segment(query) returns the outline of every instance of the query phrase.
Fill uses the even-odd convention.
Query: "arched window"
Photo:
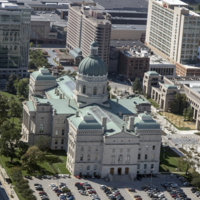
[[[44,129],[43,124],[40,124],[40,132],[43,132]]]
[[[87,93],[86,92],[86,86],[84,84],[82,91],[83,94]]]
[[[90,161],[90,155],[88,155],[87,158],[88,161]]]
[[[96,85],[93,90],[93,95],[96,95],[97,94],[97,90]]]
[[[122,163],[123,157],[122,155],[119,155],[118,159],[118,163]]]

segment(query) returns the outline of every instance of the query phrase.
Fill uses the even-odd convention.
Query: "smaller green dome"
[[[31,73],[31,77],[35,80],[53,80],[55,81],[56,79],[49,71],[47,68],[43,67],[44,68],[40,68],[39,71],[34,71],[36,72]]]
[[[92,47],[98,47],[98,43],[95,41],[94,40],[91,44]]]

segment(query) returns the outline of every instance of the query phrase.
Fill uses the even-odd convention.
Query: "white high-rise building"
[[[148,17],[146,35],[146,43],[153,51],[169,61],[173,63],[186,63],[196,60],[197,56],[199,39],[200,23],[200,15],[192,11],[187,8],[188,4],[178,0],[149,0]]]

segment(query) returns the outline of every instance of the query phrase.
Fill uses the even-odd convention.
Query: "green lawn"
[[[18,99],[20,98],[16,95],[10,94],[11,93],[1,91],[0,94],[8,98],[9,99],[12,97],[16,99],[16,100],[22,102]]]
[[[66,152],[65,150],[55,150],[57,151],[53,150],[55,151],[52,150],[50,153],[50,155],[57,155],[60,159],[62,162],[54,163],[52,164],[54,169],[55,169],[57,173],[62,174],[70,174],[70,173],[66,167],[66,163],[67,159]]]
[[[153,106],[156,108],[159,108],[159,106],[155,101],[150,98],[148,98],[148,100],[151,104]]]
[[[180,156],[174,152],[174,151],[170,149],[172,148],[166,147],[161,147],[160,160],[160,172],[167,172],[169,170],[171,172],[177,172],[176,169],[178,165],[178,158],[180,158]]]

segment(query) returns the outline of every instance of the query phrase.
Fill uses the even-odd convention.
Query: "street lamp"
[[[151,184],[150,184],[152,187],[152,174],[154,170],[154,168],[152,168],[151,173]]]

